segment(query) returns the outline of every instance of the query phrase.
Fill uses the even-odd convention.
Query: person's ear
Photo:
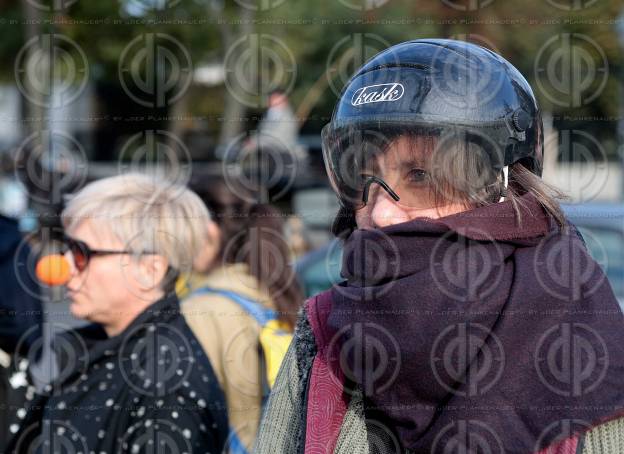
[[[160,286],[166,275],[169,265],[168,260],[163,256],[155,254],[150,254],[142,257],[139,262],[139,267],[140,273],[137,280],[139,285],[142,290],[147,291],[151,290]]]
[[[193,267],[196,271],[205,272],[215,265],[215,263],[219,255],[221,248],[221,232],[217,224],[213,221],[209,221],[207,224],[206,233],[206,240],[201,251],[198,254],[194,260]]]
[[[208,241],[212,248],[218,253],[221,247],[221,231],[219,227],[216,222],[210,221],[207,227],[207,231]]]

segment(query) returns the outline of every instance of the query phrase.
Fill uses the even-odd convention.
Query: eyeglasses
[[[364,187],[362,195],[362,202],[365,206],[368,202],[369,197],[370,187],[373,183],[375,183],[382,187],[395,201],[399,201],[400,197],[396,193],[384,180],[376,176],[372,175],[362,175],[365,180]]]
[[[97,256],[101,256],[121,254],[132,254],[132,251],[124,250],[104,250],[92,249],[84,242],[65,235],[63,238],[63,243],[67,246],[67,250],[72,254],[74,264],[77,270],[81,272],[86,269],[92,257]]]

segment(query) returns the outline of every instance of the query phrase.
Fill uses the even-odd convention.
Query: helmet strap
[[[503,187],[501,193],[502,194],[499,200],[499,203],[505,201],[507,193],[508,181],[509,166],[505,165],[502,170],[503,176]]]

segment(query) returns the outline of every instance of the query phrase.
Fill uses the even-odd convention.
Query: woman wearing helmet
[[[624,450],[624,318],[604,273],[588,253],[581,237],[560,211],[556,192],[541,180],[543,140],[541,115],[529,84],[511,64],[493,52],[468,43],[449,40],[417,40],[396,45],[370,59],[349,81],[322,136],[327,175],[342,204],[332,230],[344,240],[343,282],[306,302],[295,336],[269,402],[257,444],[257,452],[322,453],[450,453],[619,452]]]

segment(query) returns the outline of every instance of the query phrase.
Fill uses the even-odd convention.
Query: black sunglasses
[[[101,256],[123,254],[130,254],[134,253],[133,251],[123,250],[106,250],[92,249],[84,242],[65,235],[63,238],[63,242],[72,255],[75,267],[80,272],[84,271],[87,267],[91,258],[95,256]]]

